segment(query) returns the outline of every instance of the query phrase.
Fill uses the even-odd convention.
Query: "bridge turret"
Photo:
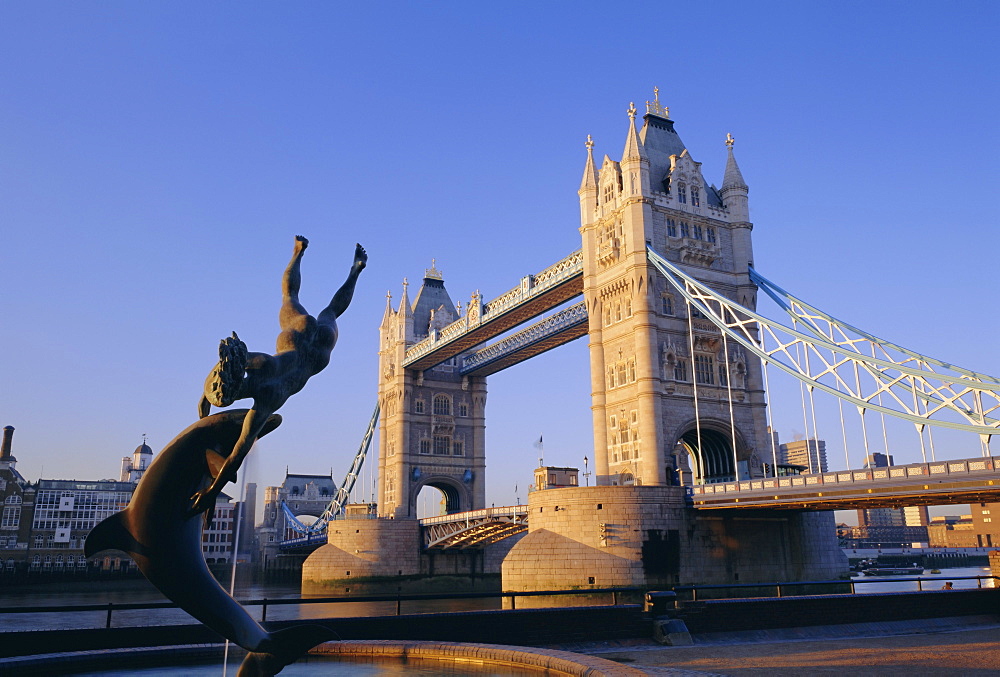
[[[748,266],[752,266],[753,258],[752,245],[750,233],[752,229],[749,215],[748,198],[749,189],[743,177],[735,158],[733,150],[734,140],[731,134],[727,134],[726,143],[728,155],[723,182],[720,194],[733,226],[734,263],[740,272],[744,272]],[[745,306],[749,304],[741,300]]]
[[[630,121],[621,163],[622,181],[622,199],[650,195],[649,158],[642,141],[639,137],[635,123],[636,110],[633,102],[628,110]]]
[[[587,156],[584,172],[579,191],[581,215],[581,224],[585,225],[591,223],[595,217],[595,211],[597,207],[598,187],[598,180],[597,171],[593,157],[593,149],[594,143],[589,133],[586,140]]]

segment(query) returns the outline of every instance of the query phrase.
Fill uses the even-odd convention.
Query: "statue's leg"
[[[358,243],[355,253],[355,258],[346,281],[335,294],[330,303],[316,318],[319,323],[328,325],[346,310],[352,299],[360,272],[366,267],[368,258],[364,248]]]
[[[308,314],[298,299],[301,282],[300,266],[303,254],[308,245],[308,240],[301,236],[296,236],[295,246],[292,257],[284,273],[282,283],[283,301],[279,316],[279,320],[282,330],[291,329],[294,322],[299,318]]]

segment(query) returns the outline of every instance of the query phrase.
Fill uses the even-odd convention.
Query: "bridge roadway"
[[[818,511],[849,509],[994,502],[1000,500],[1000,457],[979,457],[971,459],[950,460],[858,470],[848,470],[807,475],[701,485],[692,488],[691,500],[694,507],[700,509],[758,509],[762,508]]]

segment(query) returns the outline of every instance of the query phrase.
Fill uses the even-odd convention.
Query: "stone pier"
[[[837,545],[833,514],[824,512],[759,511],[698,511],[685,505],[683,487],[603,486],[550,489],[529,494],[529,533],[513,547],[501,566],[503,590],[514,591],[622,586],[663,586],[837,579],[847,568],[847,560]]]

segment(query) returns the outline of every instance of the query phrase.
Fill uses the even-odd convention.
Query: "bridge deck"
[[[1000,497],[1000,458],[981,457],[972,459],[951,460],[869,469],[703,485],[692,488],[692,499],[695,509],[764,509],[826,510],[954,504],[998,501]]]
[[[527,530],[528,507],[519,505],[483,509],[419,519],[423,535],[424,547],[428,549],[459,549],[480,548]]]

